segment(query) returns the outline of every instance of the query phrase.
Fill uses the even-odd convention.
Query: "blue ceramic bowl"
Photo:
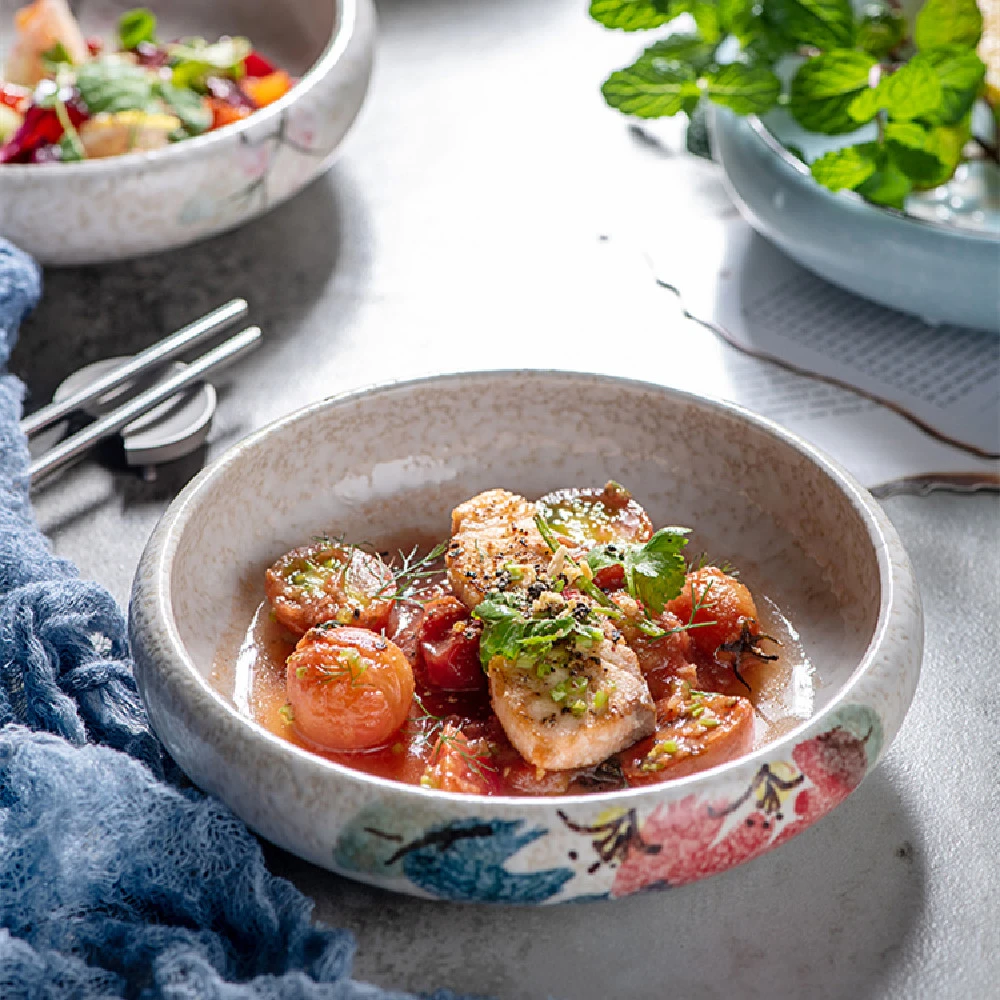
[[[745,220],[800,264],[825,279],[873,301],[915,315],[932,324],[950,324],[1000,332],[1000,232],[991,232],[988,214],[983,229],[970,229],[951,221],[934,221],[871,205],[852,192],[833,193],[812,180],[808,166],[784,149],[772,130],[780,130],[781,116],[765,124],[755,117],[740,118],[722,108],[713,108],[712,131],[715,157],[724,167],[728,189]]]

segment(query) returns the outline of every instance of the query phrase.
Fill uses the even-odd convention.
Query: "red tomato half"
[[[475,691],[485,686],[486,679],[479,660],[479,644],[482,628],[481,623],[469,617],[469,613],[463,604],[454,597],[441,597],[428,602],[420,629],[420,647],[427,683],[432,687],[447,691]]]

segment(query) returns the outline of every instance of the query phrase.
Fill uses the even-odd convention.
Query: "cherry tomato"
[[[20,113],[24,112],[30,102],[31,94],[30,89],[14,84],[0,81],[0,103]]]
[[[303,737],[320,747],[332,750],[361,750],[382,746],[405,722],[413,699],[414,683],[411,667],[400,649],[389,640],[369,630],[349,627],[312,628],[299,642],[287,661],[286,690],[294,725]]]
[[[550,525],[555,536],[570,548],[586,551],[597,545],[615,541],[630,542],[645,542],[653,535],[652,524],[647,514],[626,489],[610,481],[603,489],[585,488],[565,489],[548,494],[540,499],[536,505],[539,515]]]
[[[622,590],[625,586],[625,575],[624,566],[619,563],[601,568],[594,573],[593,581],[596,586],[607,592]]]
[[[650,637],[638,627],[637,603],[626,595],[620,593],[612,598],[626,613],[626,617],[616,622],[628,645],[636,655],[654,701],[664,698],[672,689],[672,683],[676,677],[693,684],[697,679],[697,669],[694,664],[695,654],[691,634],[688,630],[674,631],[684,624],[677,616],[668,611],[653,619],[653,623],[671,634],[655,638]]]
[[[470,740],[460,729],[450,723],[445,725],[430,756],[420,783],[424,787],[447,791],[484,795],[490,793],[497,783],[497,772],[485,740],[479,739]]]
[[[654,735],[636,743],[621,754],[622,769],[630,786],[652,784],[708,769],[750,752],[753,746],[753,707],[746,698],[693,690],[687,682],[674,679],[667,696],[657,701],[657,725]]]
[[[688,574],[681,594],[667,603],[667,609],[685,623],[691,622],[701,625],[689,631],[696,650],[711,657],[723,644],[732,643],[741,637],[744,622],[750,623],[752,630],[756,632],[757,610],[750,591],[739,581],[716,567],[706,566]]]
[[[385,626],[393,604],[387,597],[392,589],[392,574],[380,559],[357,548],[330,541],[292,550],[280,558],[265,574],[265,592],[279,622],[300,637],[311,627],[330,621],[378,630]]]
[[[487,681],[479,659],[479,644],[482,628],[481,622],[470,618],[468,610],[458,599],[449,596],[432,600],[425,606],[423,619],[420,626],[420,649],[428,685],[444,691],[474,691],[484,687]]]

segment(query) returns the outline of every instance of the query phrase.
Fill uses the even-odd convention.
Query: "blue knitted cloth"
[[[393,1000],[407,996],[350,980],[354,941],[348,932],[312,924],[310,903],[292,885],[267,872],[258,842],[222,804],[187,786],[151,730],[132,675],[124,617],[109,594],[95,584],[81,581],[71,563],[54,557],[34,521],[28,497],[28,450],[18,427],[24,386],[5,370],[20,322],[40,296],[40,274],[33,260],[0,239],[0,999],[5,1000],[111,1000]],[[454,996],[439,990],[437,1000]]]

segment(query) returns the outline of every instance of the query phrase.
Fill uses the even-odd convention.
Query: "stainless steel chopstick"
[[[211,372],[221,369],[256,347],[262,338],[260,329],[254,326],[244,330],[192,362],[182,371],[156,384],[58,444],[54,448],[31,463],[29,470],[31,485],[35,486],[38,482],[71,464],[101,440],[114,434],[142,415],[188,386],[198,381]]]
[[[243,298],[235,298],[138,354],[78,392],[60,402],[50,404],[21,420],[20,429],[29,437],[131,379],[157,368],[174,359],[188,349],[232,325],[247,315],[249,305]]]

